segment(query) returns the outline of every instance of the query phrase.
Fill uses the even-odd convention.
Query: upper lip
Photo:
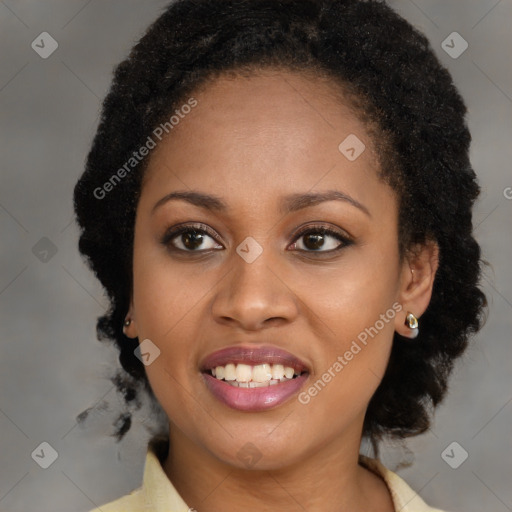
[[[261,364],[282,364],[283,366],[293,368],[296,372],[301,373],[305,371],[309,373],[309,369],[305,362],[304,362],[292,354],[282,349],[272,346],[267,345],[259,346],[251,346],[235,345],[214,352],[205,357],[200,364],[200,368],[203,372],[219,366],[224,366],[229,363],[240,364],[252,364],[256,365]]]

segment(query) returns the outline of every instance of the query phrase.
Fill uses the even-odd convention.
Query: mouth
[[[309,375],[309,368],[304,362],[286,351],[273,347],[250,347],[234,346],[211,354],[200,364],[200,369],[207,387],[217,399],[232,408],[247,411],[256,411],[275,407],[285,401],[302,387]]]
[[[247,388],[265,387],[289,381],[294,379],[308,372],[299,372],[292,367],[277,363],[272,365],[265,363],[252,366],[244,363],[229,363],[225,365],[219,365],[203,372],[234,387]]]

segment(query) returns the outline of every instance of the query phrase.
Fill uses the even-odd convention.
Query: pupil
[[[192,231],[183,235],[183,238],[184,246],[188,248],[188,249],[192,249],[197,247],[201,245],[203,235],[194,231]]]
[[[323,239],[324,235],[322,234],[310,234],[305,236],[305,244],[308,249],[313,249],[313,250],[321,248],[323,244]],[[314,241],[313,242],[312,246],[306,241],[310,240]]]

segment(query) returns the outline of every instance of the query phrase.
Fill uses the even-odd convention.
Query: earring
[[[126,318],[123,325],[123,332],[125,333],[127,327],[130,326],[130,325],[132,321],[130,318]]]
[[[419,325],[417,317],[412,313],[411,312],[407,312],[405,323],[405,324],[411,331],[409,335],[405,335],[409,338],[413,339],[417,337],[419,332],[419,330],[418,325]]]

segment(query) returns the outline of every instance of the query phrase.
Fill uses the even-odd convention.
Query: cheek
[[[145,370],[152,389],[158,401],[176,425],[186,431],[188,428],[186,422],[190,422],[192,418],[202,417],[195,400],[190,400],[189,395],[185,390],[189,389],[190,373],[196,371],[194,353],[191,349],[191,340],[197,336],[197,332],[201,330],[199,312],[202,307],[201,299],[208,288],[206,275],[196,271],[192,274],[184,271],[182,266],[174,264],[159,255],[153,256],[151,248],[134,253],[134,302],[139,340],[149,339],[161,350],[158,356]]]
[[[195,285],[199,286],[200,278],[192,279],[168,268],[164,271],[153,266],[151,270],[140,274],[139,284],[134,296],[140,340],[148,338],[160,349],[159,357],[151,364],[144,368],[154,393],[168,414],[172,411],[187,411],[187,415],[194,416],[194,401],[190,402],[183,390],[189,388],[190,375],[197,372],[193,342],[201,331],[202,319],[198,316],[202,306],[201,298],[205,292],[204,286],[196,290]],[[138,284],[134,277],[134,288]]]
[[[322,322],[323,340],[321,350],[317,352],[317,371],[304,399],[310,402],[317,416],[329,415],[329,410],[342,410],[346,413],[356,414],[369,400],[383,377],[391,349],[394,330],[394,319],[401,306],[396,302],[399,288],[399,255],[393,244],[382,243],[356,249],[346,256],[342,263],[324,274],[310,275],[303,284],[311,291],[308,296],[308,305]],[[323,395],[319,401],[313,397]]]
[[[191,361],[190,340],[193,335],[192,329],[198,329],[198,319],[194,317],[195,308],[201,308],[200,300],[206,290],[204,277],[200,286],[201,277],[188,275],[184,270],[184,266],[175,264],[165,253],[165,249],[158,246],[151,238],[147,230],[136,231],[133,264],[133,302],[139,340],[149,339],[157,346],[160,352],[158,358],[145,368],[147,375],[158,398],[161,389],[176,388],[189,368]]]
[[[328,337],[324,337],[316,355],[315,373],[299,398],[299,402],[304,405],[305,409],[315,425],[322,425],[334,434],[342,429],[350,422],[363,415],[370,400],[383,378],[388,362],[393,340],[395,311],[392,306],[392,298],[386,299],[387,291],[380,290],[375,287],[366,288],[367,293],[363,294],[354,284],[354,288],[346,286],[344,295],[334,303],[327,303],[323,309],[323,322],[329,326]]]
[[[157,275],[158,269],[154,269],[147,278],[138,282],[134,277],[134,302],[139,330],[147,337],[158,339],[165,339],[176,329],[180,329],[184,318],[191,311],[201,294],[195,293],[193,283],[182,276],[165,274]]]
[[[134,304],[138,329],[146,337],[164,341],[173,335],[175,331],[181,330],[186,322],[187,316],[193,315],[194,308],[200,307],[201,299],[213,285],[208,283],[209,273],[200,270],[201,264],[187,265],[173,261],[166,253],[164,248],[158,247],[155,242],[150,240],[148,234],[141,234],[139,239],[135,238],[135,245],[133,269]]]
[[[373,326],[383,313],[391,309],[386,319],[394,314],[392,307],[398,297],[399,283],[399,255],[390,245],[382,244],[374,248],[368,247],[356,248],[348,251],[342,259],[328,268],[322,268],[321,272],[310,269],[301,274],[300,288],[308,291],[304,299],[307,303],[331,330],[331,334],[337,339],[344,340],[355,337],[366,328]],[[392,322],[387,322],[383,328],[379,322],[380,330],[388,331],[393,329]]]

